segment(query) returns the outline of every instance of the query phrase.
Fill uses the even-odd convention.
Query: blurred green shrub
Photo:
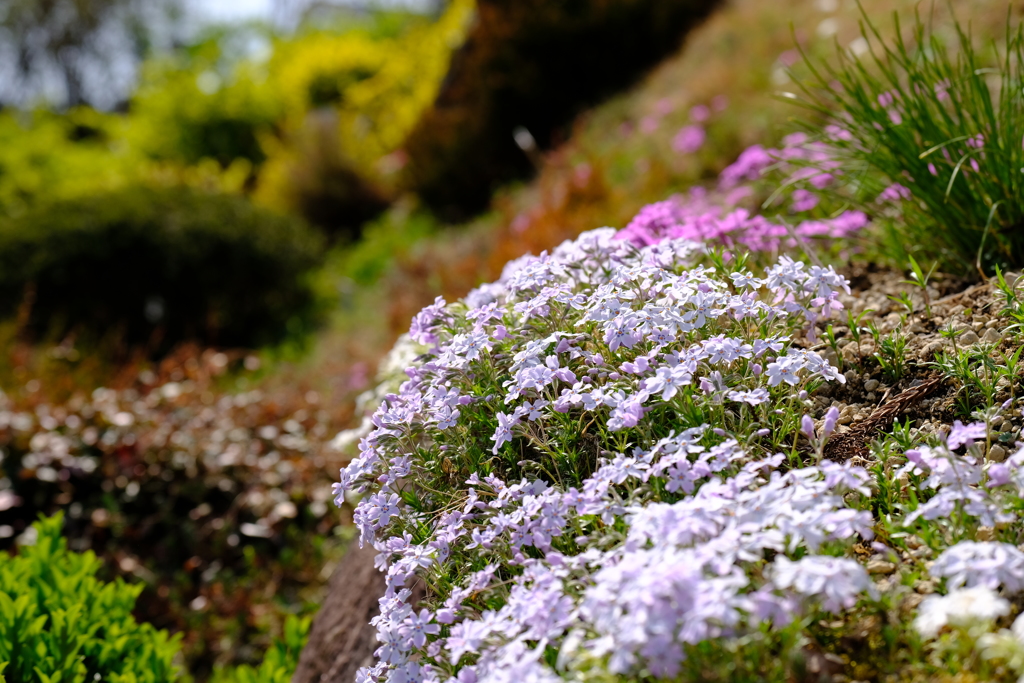
[[[478,18],[461,48],[453,55],[450,70],[433,107],[420,117],[405,146],[410,158],[405,182],[446,218],[458,219],[485,207],[496,184],[528,173],[532,167],[528,158],[512,138],[514,129],[525,126],[542,149],[558,141],[559,130],[586,106],[617,92],[678,47],[685,32],[717,5],[716,0],[478,0]]]
[[[112,149],[111,140],[117,135],[119,116],[101,114],[90,109],[78,108],[61,115],[39,111],[31,113],[7,111],[0,113],[0,215],[21,213],[42,197],[59,198],[120,186],[131,173],[131,167],[141,160],[127,149],[117,153]]]
[[[185,184],[205,189],[232,192],[240,190],[251,172],[251,164],[243,161],[223,170],[214,160],[206,159],[192,166],[152,159],[145,154],[139,145],[131,144],[129,132],[134,120],[115,114],[107,114],[83,107],[60,114],[45,111],[21,112],[10,110],[0,112],[0,217],[20,215],[36,204],[106,192],[139,182],[163,185]]]
[[[283,638],[275,638],[259,667],[244,665],[231,668],[216,669],[209,683],[289,683],[297,668],[300,654],[307,641],[311,625],[311,617],[302,618],[290,615],[285,622]]]
[[[391,190],[406,159],[401,147],[423,113],[433,102],[448,69],[451,52],[462,43],[474,12],[474,0],[453,0],[437,20],[408,19],[399,27],[382,15],[373,28],[339,33],[316,32],[277,42],[266,66],[269,86],[282,101],[286,112],[280,137],[264,139],[268,158],[261,171],[255,197],[269,207],[297,212],[332,232],[354,234],[360,225],[387,207]]]
[[[316,319],[316,301],[308,277],[321,258],[322,240],[299,220],[262,209],[239,197],[205,193],[183,187],[159,189],[136,186],[101,194],[42,205],[18,217],[0,223],[0,315],[19,315],[19,321],[35,333],[61,336],[74,330],[100,334],[119,333],[131,344],[148,343],[150,352],[164,351],[180,340],[192,339],[223,346],[253,346],[274,343],[305,330]]]
[[[119,579],[112,583],[102,583],[94,577],[102,564],[91,551],[80,554],[68,551],[66,541],[61,537],[62,515],[58,514],[34,524],[35,544],[22,546],[16,557],[0,552],[0,677],[15,683],[82,683],[96,680],[114,683],[158,683],[177,679],[177,672],[172,661],[179,648],[180,638],[135,621],[131,611],[143,586],[126,584]]]
[[[162,59],[151,60],[144,65],[142,81],[131,102],[131,142],[150,157],[193,165],[205,159],[214,159],[224,168],[241,159],[256,167],[265,160],[262,140],[273,134],[284,113],[280,95],[268,84],[265,71],[259,62],[232,57],[229,47],[240,38],[261,39],[248,35],[244,26],[237,37],[222,31],[205,36],[195,44]]]

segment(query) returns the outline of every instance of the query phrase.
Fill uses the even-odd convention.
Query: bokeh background
[[[711,180],[749,144],[773,145],[792,130],[796,112],[787,96],[805,73],[799,50],[816,57],[865,51],[853,0],[243,0],[2,0],[0,12],[0,550],[23,541],[37,515],[65,511],[65,534],[73,550],[94,550],[104,561],[102,574],[142,585],[136,616],[184,637],[181,666],[194,680],[231,679],[236,666],[258,664],[289,617],[315,614],[330,575],[351,540],[348,507],[334,507],[330,487],[353,444],[333,437],[357,425],[378,381],[398,368],[378,365],[414,313],[437,296],[456,297],[498,275],[506,261],[601,226],[623,227],[642,206]],[[954,7],[979,35],[998,35],[1007,18],[1005,1],[963,0]],[[888,14],[914,11],[910,0],[862,0],[863,11],[889,27]],[[948,30],[949,7],[932,8],[937,34]]]

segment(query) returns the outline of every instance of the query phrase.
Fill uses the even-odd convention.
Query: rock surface
[[[376,640],[376,630],[368,623],[379,611],[378,599],[385,591],[384,574],[375,569],[373,561],[377,550],[368,545],[361,549],[354,543],[332,575],[324,603],[315,617],[308,642],[301,654],[297,669],[292,679],[293,683],[352,683],[359,667],[372,665],[373,652],[380,645]]]

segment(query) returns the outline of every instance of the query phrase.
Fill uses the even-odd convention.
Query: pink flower
[[[819,202],[818,197],[805,189],[797,189],[793,194],[792,209],[796,212],[804,212],[813,209]]]
[[[699,150],[703,145],[706,139],[706,132],[701,126],[695,125],[689,125],[680,129],[673,139],[672,143],[672,147],[675,152],[690,154]]]

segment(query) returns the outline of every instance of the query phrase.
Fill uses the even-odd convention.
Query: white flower
[[[964,541],[949,548],[939,555],[930,571],[932,576],[947,578],[949,587],[958,588],[965,585],[970,587],[983,586],[995,590],[1002,586],[1010,593],[1017,593],[1024,590],[1024,554],[1014,546],[1006,543]]]
[[[1008,601],[1000,597],[990,589],[982,587],[954,590],[945,596],[930,595],[923,601],[913,625],[923,638],[935,638],[942,628],[948,625],[960,626],[979,621],[992,621],[1009,613],[1010,605]]]

